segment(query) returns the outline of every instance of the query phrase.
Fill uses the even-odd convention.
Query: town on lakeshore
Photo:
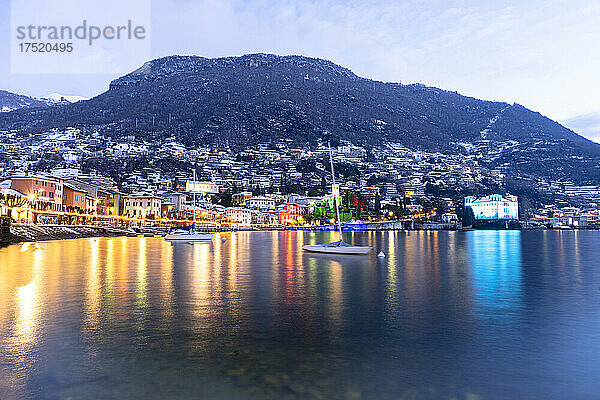
[[[336,230],[335,195],[337,198],[343,230],[505,228],[600,228],[599,186],[577,186],[570,182],[518,176],[499,168],[490,170],[481,165],[482,156],[490,154],[484,139],[468,154],[445,154],[411,150],[396,143],[387,143],[367,149],[342,140],[332,145],[332,153],[339,185],[331,186],[327,142],[310,147],[299,147],[286,139],[235,149],[227,146],[190,148],[172,138],[151,141],[131,135],[118,139],[101,133],[70,128],[39,133],[3,132],[0,138],[0,165],[1,215],[15,224],[60,225],[89,225],[113,227],[162,227],[195,224],[208,230],[233,229],[301,229]]]
[[[600,53],[589,47],[600,34],[600,0],[548,0],[428,1],[417,0],[325,1],[5,0],[0,12],[4,36],[0,74],[0,400],[600,400]]]

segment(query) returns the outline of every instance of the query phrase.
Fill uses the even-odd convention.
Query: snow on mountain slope
[[[53,102],[61,102],[66,100],[67,102],[72,103],[73,103],[84,100],[88,100],[89,99],[81,96],[71,95],[64,95],[57,93],[53,93],[39,99],[42,100],[49,100]]]

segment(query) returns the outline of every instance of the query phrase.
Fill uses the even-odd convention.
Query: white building
[[[458,219],[457,214],[451,213],[444,213],[442,216],[442,223],[445,223],[450,224],[458,222]]]
[[[188,180],[186,183],[186,192],[193,192],[197,193],[210,194],[219,194],[219,186],[215,183],[211,182],[207,182],[195,181]]]
[[[57,168],[53,170],[52,169],[52,174],[57,177],[64,179],[70,179],[77,178],[77,177],[82,174],[78,168]]]
[[[173,204],[173,209],[178,212],[184,211],[186,207],[186,195],[182,193],[172,192],[168,192],[160,193],[159,194],[164,201],[168,202]]]
[[[145,194],[135,194],[124,197],[124,212],[128,217],[145,218],[149,217],[160,218],[161,216],[161,212],[162,200],[157,196]]]
[[[516,196],[508,195],[505,197],[496,194],[477,199],[475,197],[471,196],[465,198],[465,207],[471,207],[474,213],[475,219],[482,220],[494,220],[505,219],[518,220],[518,200]]]
[[[239,208],[236,207],[232,208],[227,208],[225,211],[225,216],[228,221],[237,224],[241,226],[250,226],[252,222],[252,217],[253,211],[249,209],[243,208]]]
[[[276,205],[276,202],[274,198],[265,197],[261,196],[256,196],[246,200],[246,207],[261,210],[263,211],[274,210]]]

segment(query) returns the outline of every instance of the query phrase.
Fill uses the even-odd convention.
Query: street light
[[[33,204],[36,200],[37,198],[37,194],[36,196],[35,192],[30,194],[27,197],[28,202],[27,205],[27,220],[29,220],[29,215],[31,212],[31,219],[33,223]]]

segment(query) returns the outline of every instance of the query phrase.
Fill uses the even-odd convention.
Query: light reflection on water
[[[303,244],[337,240],[336,232],[244,232],[219,234],[212,243],[168,243],[159,238],[98,238],[15,245],[0,249],[0,399],[223,398],[253,399],[274,398],[462,399],[547,398],[594,399],[600,391],[600,286],[598,232],[552,232],[478,231],[474,232],[425,232],[345,233],[353,242],[374,245],[374,254],[364,257],[306,254],[301,249]],[[375,257],[380,250],[386,258]]]
[[[521,284],[521,240],[519,231],[474,231],[469,238],[469,255],[472,265],[471,269],[474,292],[474,301],[479,318],[487,318],[495,320],[513,317],[520,315],[522,291]],[[489,243],[495,243],[491,247]]]

